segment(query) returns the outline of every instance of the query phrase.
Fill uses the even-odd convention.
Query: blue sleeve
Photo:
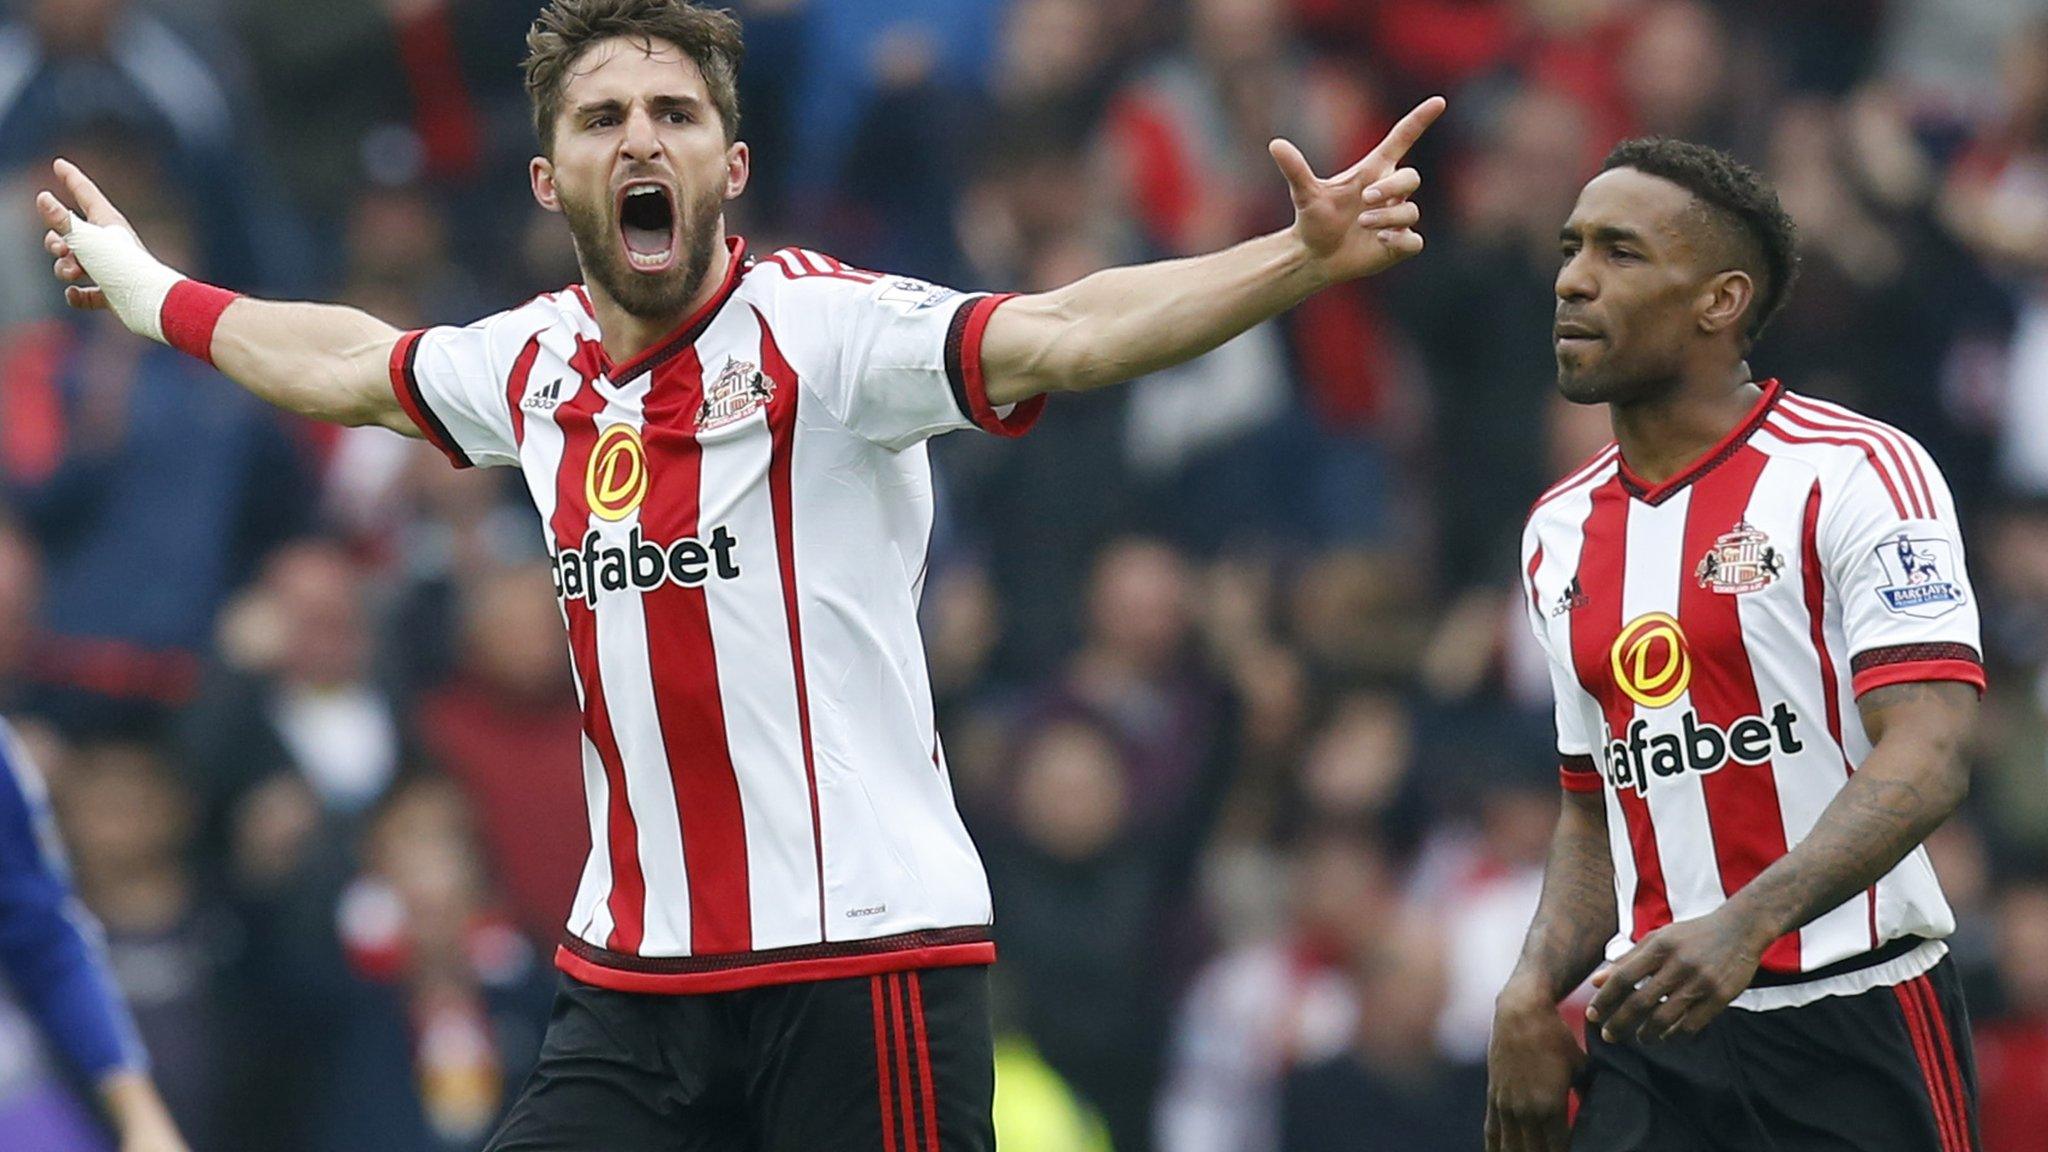
[[[0,723],[0,966],[20,1002],[47,1037],[80,1074],[95,1083],[113,1071],[146,1068],[146,1059],[132,1020],[104,962],[97,925],[70,890],[43,787],[5,723]]]

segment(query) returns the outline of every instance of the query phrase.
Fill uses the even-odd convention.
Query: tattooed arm
[[[1567,791],[1548,859],[1541,898],[1513,976],[1497,1000],[1493,1034],[1488,1048],[1487,1149],[1564,1149],[1566,1140],[1567,1093],[1582,1056],[1575,1039],[1557,1012],[1557,1005],[1598,965],[1605,943],[1615,932],[1617,910],[1603,793]]]
[[[1546,867],[1541,899],[1509,986],[1509,992],[1545,1002],[1552,1009],[1593,971],[1616,928],[1616,901],[1603,792],[1564,792],[1562,809]]]
[[[1962,682],[1916,682],[1872,689],[1858,701],[1874,750],[1821,815],[1811,833],[1710,915],[1656,931],[1594,981],[1603,985],[1588,1012],[1608,1039],[1659,1040],[1698,1031],[1750,983],[1767,945],[1856,895],[1890,871],[1957,808],[1968,791],[1968,769],[1963,753],[1979,705],[1976,688]]]

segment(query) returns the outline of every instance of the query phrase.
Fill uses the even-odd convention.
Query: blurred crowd
[[[1991,674],[1971,804],[1931,845],[1963,927],[1953,942],[1975,1012],[1987,1149],[2048,1148],[2048,0],[739,0],[750,50],[741,85],[755,177],[731,222],[761,252],[788,242],[965,288],[1045,289],[1115,263],[1205,251],[1287,223],[1289,201],[1264,144],[1285,134],[1325,172],[1346,165],[1421,95],[1447,93],[1452,110],[1419,151],[1429,252],[1388,276],[1325,294],[1188,365],[1108,392],[1057,399],[1037,433],[1014,445],[957,435],[935,445],[942,504],[924,618],[948,759],[997,895],[1000,1139],[1012,1152],[1463,1152],[1477,1147],[1490,1008],[1534,905],[1557,796],[1545,679],[1517,606],[1514,547],[1531,498],[1606,441],[1605,414],[1556,401],[1549,338],[1557,229],[1608,146],[1627,135],[1672,134],[1728,148],[1770,175],[1803,232],[1804,281],[1752,360],[1759,373],[1904,426],[1943,463],[1964,513]],[[9,0],[0,53],[0,697],[49,777],[75,869],[173,1109],[196,1149],[439,1152],[478,1148],[534,1058],[554,983],[549,961],[583,853],[577,708],[537,524],[505,474],[452,472],[423,444],[281,418],[197,363],[60,306],[29,206],[56,152],[80,161],[170,263],[238,290],[349,301],[399,325],[467,321],[577,278],[566,230],[526,193],[530,130],[516,66],[532,0]],[[0,1101],[64,1078],[0,999]]]

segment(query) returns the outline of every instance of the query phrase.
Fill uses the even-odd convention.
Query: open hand
[[[1286,139],[1275,139],[1268,149],[1289,183],[1296,214],[1294,232],[1308,250],[1327,282],[1336,283],[1376,274],[1422,251],[1419,207],[1410,199],[1422,183],[1418,171],[1400,166],[1403,157],[1447,107],[1443,97],[1430,97],[1404,116],[1371,152],[1340,174],[1327,179],[1318,177],[1298,148]]]
[[[1650,933],[1627,954],[1596,972],[1591,980],[1599,989],[1587,1010],[1588,1019],[1609,1042],[1658,1042],[1698,1033],[1751,983],[1759,966],[1763,945],[1752,940],[1749,926],[1724,908],[1694,920],[1672,924]]]
[[[38,193],[36,200],[37,211],[48,229],[44,238],[44,247],[54,260],[53,272],[66,286],[66,300],[72,307],[89,310],[105,309],[109,306],[105,294],[100,288],[86,284],[90,275],[68,242],[74,223],[74,212],[55,194],[46,190]],[[83,171],[67,160],[57,159],[53,166],[54,174],[68,199],[77,205],[85,220],[93,224],[121,229],[133,235],[133,227]]]

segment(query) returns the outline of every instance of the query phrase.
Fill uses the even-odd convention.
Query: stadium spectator
[[[184,35],[136,0],[26,0],[0,31],[6,46],[0,96],[0,165],[17,166],[40,160],[57,144],[111,126],[132,139],[155,141],[163,151],[164,177],[186,202],[208,207],[191,219],[191,255],[216,278],[247,287],[297,288],[305,282],[293,254],[301,249],[287,213],[262,192],[263,170],[246,131],[247,101]]]
[[[1186,561],[1171,548],[1156,541],[1133,538],[1110,544],[1098,557],[1085,599],[1089,632],[1038,709],[1052,718],[1076,712],[1102,720],[1111,727],[1126,758],[1127,795],[1133,826],[1148,830],[1157,827],[1166,813],[1179,811],[1209,758],[1234,756],[1229,732],[1219,724],[1229,713],[1220,707],[1226,690],[1203,665],[1192,612],[1195,589]]]
[[[586,829],[556,817],[582,803],[579,780],[570,768],[580,757],[582,729],[548,574],[539,564],[489,573],[478,578],[461,603],[462,656],[452,679],[420,700],[417,723],[423,752],[459,786],[474,811],[478,836],[514,919],[536,944],[551,948],[558,941],[588,847]]]
[[[236,611],[228,629],[239,650],[184,721],[185,758],[206,812],[209,850],[260,889],[296,873],[320,840],[332,840],[366,813],[394,780],[404,760],[403,733],[396,702],[370,680],[371,636],[360,569],[337,546],[321,541],[294,545],[271,560],[261,583]]]
[[[312,496],[309,479],[277,416],[260,403],[225,388],[208,368],[163,349],[138,346],[105,317],[90,316],[20,325],[0,337],[0,367],[8,382],[0,398],[0,492],[41,546],[45,570],[44,623],[31,670],[39,710],[80,729],[147,731],[193,697],[219,606],[261,558],[302,524]],[[156,170],[147,137],[127,134],[72,140],[67,149],[104,169],[138,204],[138,226],[168,250],[190,252],[189,203]]]
[[[2037,430],[2048,422],[2048,189],[2048,15],[2021,30],[2006,42],[2002,55],[2001,114],[1955,167],[1942,205],[1944,218],[1964,244],[2012,283],[2019,316],[2011,349],[2005,400],[2001,411],[2003,478],[2018,491],[2034,496],[2048,491],[2048,450]]]
[[[996,900],[1005,911],[996,928],[1004,985],[1014,989],[1017,1022],[1048,1064],[1102,1115],[1114,1148],[1136,1152],[1151,1147],[1152,1104],[1171,990],[1163,985],[1172,960],[1160,952],[1168,931],[1167,913],[1179,907],[1228,788],[1227,761],[1182,785],[1171,809],[1155,809],[1149,822],[1137,823],[1133,764],[1110,726],[1077,714],[1032,724],[1016,752],[1011,817],[977,824]]]
[[[1176,1152],[1274,1152],[1279,1148],[1283,1084],[1296,1069],[1326,1061],[1348,1049],[1359,1025],[1357,996],[1349,970],[1354,952],[1384,924],[1400,914],[1397,877],[1372,833],[1354,821],[1329,821],[1302,828],[1289,848],[1286,923],[1273,935],[1259,937],[1212,960],[1190,987],[1178,1011],[1157,1120],[1158,1147]]]
[[[2036,876],[2015,879],[2002,895],[1996,915],[2002,1012],[1976,1030],[1982,1132],[1985,1149],[2018,1150],[2038,1145],[2048,1128],[2048,883]]]
[[[1474,1147],[1480,1131],[1484,1075],[1452,1066],[1437,1049],[1433,1035],[1442,1001],[1442,943],[1425,920],[1394,915],[1371,926],[1368,939],[1355,948],[1349,967],[1357,1002],[1357,1025],[1348,1050],[1289,1074],[1283,1092],[1280,1148],[1285,1152],[1457,1152]]]
[[[220,992],[223,970],[235,931],[224,907],[206,893],[191,865],[196,808],[185,786],[153,748],[132,742],[83,745],[69,761],[57,799],[79,895],[103,925],[109,967],[130,1005],[170,1113],[197,1148],[220,1147],[221,1112],[230,1097],[223,1058],[234,1027]]]
[[[539,1050],[553,984],[543,956],[497,908],[467,806],[458,790],[444,780],[420,776],[396,788],[367,824],[361,850],[362,868],[339,897],[337,930],[342,962],[332,989],[311,981],[298,990],[320,1035],[320,1074],[308,1095],[310,1149],[349,1152],[371,1147],[398,1152],[454,1152],[480,1147],[532,1067]]]
[[[1389,532],[1386,424],[1399,384],[1374,290],[1355,285],[1317,296],[1305,306],[1176,371],[1140,383],[1132,392],[1132,449],[1136,462],[1158,472],[1152,519],[1187,534],[1209,525],[1195,542],[1212,544],[1273,519],[1277,510],[1296,503],[1310,530],[1325,538],[1374,540]],[[1102,126],[1114,196],[1150,251],[1180,256],[1242,239],[1272,227],[1277,206],[1257,193],[1268,139],[1280,134],[1299,142],[1311,158],[1351,155],[1375,134],[1383,111],[1355,72],[1301,50],[1280,0],[1197,0],[1188,7],[1188,44],[1139,74],[1113,101]],[[1282,416],[1300,403],[1327,438],[1309,458],[1276,446]]]

